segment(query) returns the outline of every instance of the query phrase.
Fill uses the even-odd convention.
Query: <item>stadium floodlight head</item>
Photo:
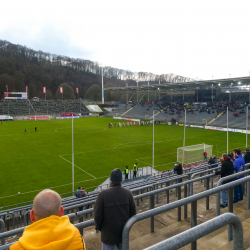
[[[220,82],[218,85],[219,86],[221,86]]]
[[[241,82],[238,82],[239,85],[241,85]]]

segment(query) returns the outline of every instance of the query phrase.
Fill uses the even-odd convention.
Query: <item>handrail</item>
[[[243,250],[243,229],[242,224],[238,216],[232,213],[226,213],[203,223],[197,226],[183,232],[170,238],[144,249],[145,250],[151,250],[162,249],[175,250],[180,248],[214,231],[219,229],[224,226],[231,224],[233,228],[233,250]]]
[[[211,189],[191,196],[156,208],[152,209],[136,215],[132,216],[126,223],[123,230],[123,234],[122,249],[124,250],[128,250],[129,248],[129,232],[132,226],[137,222],[151,217],[159,214],[182,206],[191,203],[191,226],[193,227],[197,225],[197,200],[201,199],[216,193],[233,187],[243,183],[247,181],[250,181],[250,176],[248,176],[238,180],[219,186]],[[228,238],[232,240],[232,235],[229,234]],[[192,243],[196,245],[196,242]],[[155,192],[156,191],[152,191],[151,193]],[[250,199],[250,197],[247,198]]]
[[[137,200],[144,197],[149,196],[154,197],[153,195],[164,191],[176,188],[186,185],[191,182],[195,182],[200,180],[202,179],[209,178],[206,176],[202,176],[204,177],[200,177],[193,180],[189,180],[185,182],[180,183],[169,186],[159,189],[150,191],[150,192],[145,193],[134,196],[134,200]],[[3,238],[23,232],[23,230],[26,228],[24,227],[20,228],[14,230],[19,230],[19,231],[15,231],[13,230],[6,232],[12,234],[9,234],[5,236],[1,234],[0,235],[0,239]],[[87,214],[93,212],[93,208],[89,209],[85,209],[87,210],[77,212],[76,214],[77,218],[79,215],[79,217],[85,214]],[[73,214],[71,214],[65,215],[69,217]],[[83,203],[79,205],[86,205],[86,203]],[[25,212],[28,214],[29,211]],[[1,248],[0,246],[0,250],[2,250]],[[80,224],[82,224],[81,223],[77,223]],[[70,209],[72,209],[71,207]],[[83,223],[85,222],[81,222]],[[77,225],[76,223],[75,225]],[[10,232],[14,232],[12,233]],[[20,230],[21,229],[21,232]]]
[[[234,179],[236,177],[248,174],[250,173],[250,169],[243,171],[221,178],[220,179],[217,184],[217,186],[219,186],[223,185],[223,182],[229,180]],[[216,214],[217,216],[220,215],[220,193],[219,191],[216,195]],[[247,189],[247,193],[249,196],[250,192],[250,186],[248,182]],[[248,199],[248,203],[247,207],[250,208],[250,203],[249,205],[250,199]]]
[[[196,172],[192,174],[191,179],[194,179],[195,176],[199,174],[207,173],[208,172],[212,172],[217,169],[221,168],[221,166],[219,166],[214,168],[213,168],[199,172]]]
[[[5,224],[3,220],[1,219],[0,218],[0,223],[1,233],[4,233],[5,229]],[[3,239],[5,238],[1,239],[1,245],[4,245],[5,243],[5,239]]]

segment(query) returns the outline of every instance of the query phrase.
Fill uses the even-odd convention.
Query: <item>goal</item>
[[[200,162],[204,160],[204,156],[203,154],[206,150],[208,158],[209,157],[212,156],[212,151],[213,145],[209,145],[202,143],[204,144],[200,144],[188,146],[184,147],[184,149],[183,151],[183,147],[177,148],[177,162],[182,163],[185,165],[193,163]],[[184,151],[184,153],[182,152]],[[184,155],[184,159],[183,157]]]

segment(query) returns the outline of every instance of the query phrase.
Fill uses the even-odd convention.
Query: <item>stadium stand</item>
[[[185,170],[183,176],[176,176],[172,170],[168,172],[157,176],[150,176],[146,179],[140,179],[127,183],[123,183],[134,193],[134,197],[137,202],[137,212],[139,217],[142,211],[149,211],[148,208],[153,209],[155,215],[153,219],[149,217],[136,223],[131,230],[129,245],[129,249],[143,249],[180,233],[190,229],[190,220],[199,224],[208,221],[216,216],[216,207],[215,190],[218,178],[211,174],[210,166],[203,164],[199,166]],[[95,200],[100,190],[89,192],[89,196],[77,200],[74,196],[68,197],[63,199],[63,205],[72,222],[78,226],[83,225],[88,227],[84,229],[84,237],[87,249],[96,249],[101,247],[100,234],[95,233],[92,216],[93,208],[86,209],[77,213],[77,207],[83,206],[85,207],[90,204],[94,205]],[[227,243],[226,235],[227,231],[224,226],[218,230],[212,232],[197,242],[198,249],[225,249],[233,244],[232,242]],[[229,207],[229,212],[234,212],[242,223],[244,231],[244,249],[247,249],[250,245],[247,239],[250,233],[250,227],[248,222],[250,203],[246,203],[246,195],[244,195],[244,200],[237,203]],[[31,207],[31,204],[23,207],[2,211],[0,215],[5,226],[5,230],[13,230],[13,217],[9,216],[14,213],[14,220],[21,223],[15,223],[15,228],[23,226],[24,218],[24,213],[28,219],[28,211]],[[191,216],[186,212],[190,210],[189,205],[184,205],[184,211],[181,207],[172,210],[171,207],[175,207],[178,199],[178,204],[185,201],[180,198],[188,196],[189,184],[194,183],[193,188],[193,195],[189,196],[190,199],[197,199],[197,210],[192,210],[195,203],[191,205]],[[7,244],[17,240],[20,235],[15,233],[11,236],[7,237],[5,243]],[[157,213],[159,209],[167,209],[168,213]],[[183,182],[177,185],[177,179],[183,177]],[[199,212],[195,215],[197,221],[193,221],[194,211]],[[206,192],[213,192],[214,195],[206,196]],[[195,172],[197,178],[190,179]],[[223,208],[220,212],[224,213],[228,210]],[[249,199],[249,190],[245,187]],[[190,249],[189,245],[181,249]],[[248,181],[250,181],[250,177],[245,177]],[[30,223],[26,218],[26,225]],[[149,200],[145,197],[151,197]],[[82,226],[80,231],[83,232]],[[152,235],[152,227],[154,232]],[[7,231],[11,234],[12,231]],[[5,249],[0,247],[0,250]],[[151,227],[151,234],[149,232]],[[208,189],[214,187],[214,189]]]
[[[77,100],[56,100],[58,101],[52,100],[43,101],[35,102],[37,101],[17,100],[2,100],[4,101],[0,101],[0,115],[6,115],[8,114],[14,116],[40,115],[47,115],[60,114],[70,112],[77,113],[89,113],[88,109],[85,106],[81,101]]]
[[[187,109],[187,113],[186,120],[187,124],[200,125],[209,125],[213,126],[226,127],[226,122],[227,118],[225,113],[227,109],[227,106],[229,106],[229,128],[245,128],[246,120],[246,104],[241,101],[228,104],[229,103],[224,102],[217,102],[212,105],[204,106],[203,104],[197,105],[188,105]],[[140,104],[131,109],[132,105],[121,104],[111,112],[107,116],[119,116],[125,112],[127,112],[122,116],[126,118],[143,119],[152,119],[153,111],[156,113],[155,118],[156,121],[162,121],[167,122],[172,121],[180,123],[184,123],[185,117],[183,103],[163,103],[159,104]],[[250,129],[250,122],[249,127]]]

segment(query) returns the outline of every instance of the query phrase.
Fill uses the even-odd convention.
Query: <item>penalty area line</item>
[[[82,169],[76,165],[75,164],[73,165],[82,171],[89,175],[95,179],[97,179],[97,178],[86,171]],[[73,163],[69,161],[60,155],[58,156],[67,162],[71,164]]]

